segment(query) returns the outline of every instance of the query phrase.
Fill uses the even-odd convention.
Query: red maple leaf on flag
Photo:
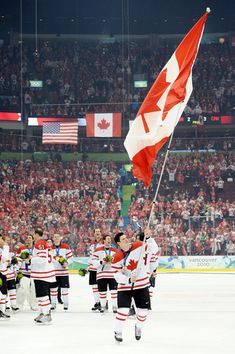
[[[104,118],[96,125],[102,130],[106,130],[110,125],[109,121],[108,123]]]
[[[128,270],[132,271],[136,269],[137,267],[138,262],[132,259],[129,261],[129,263],[127,267]]]
[[[144,127],[146,133],[150,131],[144,116],[144,114],[156,111],[156,112],[161,110],[160,109],[157,104],[159,100],[162,96],[170,84],[170,83],[166,81],[167,69],[167,68],[160,73],[153,86],[149,92],[137,115],[137,116],[141,114]],[[156,92],[156,87],[158,87],[158,89]]]

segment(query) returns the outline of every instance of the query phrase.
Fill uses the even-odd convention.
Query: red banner
[[[0,112],[0,120],[3,121],[21,121],[21,113],[11,112]]]

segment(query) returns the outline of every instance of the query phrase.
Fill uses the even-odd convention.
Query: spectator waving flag
[[[133,163],[133,172],[134,176],[143,181],[146,187],[150,186],[152,175],[152,165],[157,154],[173,132],[182,114],[192,92],[192,68],[196,58],[205,24],[208,14],[211,10],[207,9],[207,11],[199,20],[184,38],[160,73],[147,95],[139,110],[135,119],[124,141],[124,145]]]
[[[71,144],[76,145],[78,142],[78,122],[77,120],[75,121],[71,121],[65,122],[67,121],[59,122],[44,122],[43,125],[43,130],[42,143],[45,144]]]

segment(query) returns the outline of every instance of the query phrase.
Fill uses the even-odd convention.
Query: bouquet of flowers
[[[28,251],[26,250],[22,250],[20,254],[20,258],[23,260],[30,259],[31,257]]]
[[[85,276],[86,275],[88,271],[85,269],[80,269],[79,268],[78,273],[80,276]]]
[[[105,255],[107,256],[103,259],[107,262],[111,262],[112,260],[112,256],[110,255]]]
[[[18,258],[14,257],[12,257],[11,261],[11,265],[15,265],[18,264]]]
[[[63,258],[65,257],[60,256],[56,256],[55,259],[57,261],[63,266],[65,263],[68,263],[67,259]]]
[[[22,272],[18,272],[17,277],[19,280],[23,278],[23,273]]]

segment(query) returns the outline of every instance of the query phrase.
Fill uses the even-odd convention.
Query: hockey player
[[[150,297],[151,299],[153,295],[153,289],[155,286],[155,278],[157,274],[158,260],[158,255],[159,249],[157,244],[153,237],[151,237],[151,232],[149,228],[145,228],[145,232],[139,232],[136,237],[137,240],[146,242],[148,246],[147,250],[149,254],[148,261],[149,269],[150,285],[149,289]]]
[[[10,246],[11,241],[9,237],[6,237],[5,240],[6,242],[9,246],[9,254],[10,256],[9,263],[7,271],[7,289],[9,302],[7,303],[9,304],[10,302],[11,310],[14,312],[18,312],[19,308],[16,303],[16,274],[18,266],[18,261],[13,250]],[[7,304],[7,309],[10,309],[9,305],[8,305]]]
[[[52,261],[51,249],[45,240],[42,239],[43,233],[42,229],[37,228],[34,233],[34,247],[32,255],[31,266],[31,278],[34,279],[37,300],[40,311],[40,315],[35,318],[35,323],[48,323],[52,320],[50,311],[51,305],[49,297],[50,289],[50,283],[56,282],[55,276],[55,272],[54,267]]]
[[[112,307],[115,314],[117,311],[117,283],[114,278],[114,274],[113,270],[111,266],[111,262],[114,255],[118,250],[111,246],[112,241],[111,236],[107,234],[103,236],[103,244],[95,249],[91,260],[92,266],[97,269],[96,279],[97,279],[98,288],[101,307],[100,312],[104,313],[106,309],[107,294],[108,286],[111,293]]]
[[[145,232],[140,231],[136,236],[136,240],[143,241],[147,243],[148,247],[147,252],[148,250],[149,256],[148,258],[150,283],[149,289],[150,299],[152,298],[153,294],[153,289],[155,286],[156,269],[156,265],[158,265],[158,246],[155,240],[151,237],[151,233],[148,227],[147,229],[146,227]],[[132,300],[132,304],[128,316],[133,316],[136,314],[134,300]]]
[[[53,259],[53,264],[55,269],[56,283],[50,291],[51,298],[52,310],[56,308],[58,293],[58,287],[62,288],[61,289],[61,295],[64,306],[64,310],[68,310],[69,303],[68,298],[69,286],[70,288],[69,281],[69,275],[68,264],[72,262],[73,258],[72,252],[68,244],[61,242],[61,238],[60,234],[55,233],[53,237],[53,243],[54,241],[53,247],[51,252]]]
[[[22,309],[26,299],[30,307],[33,311],[37,310],[37,305],[34,282],[31,278],[31,260],[34,246],[33,243],[33,235],[28,235],[25,241],[25,244],[19,247],[17,251],[16,256],[19,260],[19,274],[21,275],[21,279],[19,281],[19,285],[16,296],[17,300],[17,305]]]
[[[100,310],[100,301],[99,296],[97,283],[96,276],[96,269],[93,265],[92,267],[92,261],[93,254],[96,248],[102,245],[101,230],[98,228],[94,230],[94,232],[95,240],[91,242],[89,252],[89,262],[88,260],[89,268],[88,267],[89,275],[89,284],[92,288],[94,298],[95,302],[94,306],[92,307],[92,311]]]
[[[135,329],[135,339],[140,341],[142,328],[148,314],[150,308],[149,281],[149,265],[148,261],[149,253],[147,244],[140,241],[136,241],[131,244],[124,233],[121,232],[116,234],[114,240],[120,249],[114,256],[112,262],[112,267],[115,272],[115,278],[118,284],[118,309],[115,322],[115,331],[114,335],[116,340],[120,343],[123,339],[122,336],[123,328],[125,321],[128,316],[130,306],[131,306],[132,298],[135,302],[137,310]]]
[[[5,239],[1,234],[0,237],[0,319],[9,319],[10,317],[11,316],[5,313],[6,309],[6,305],[7,285],[7,277],[6,279],[7,273],[7,266],[9,263],[10,256],[9,251],[9,247],[5,240]]]

